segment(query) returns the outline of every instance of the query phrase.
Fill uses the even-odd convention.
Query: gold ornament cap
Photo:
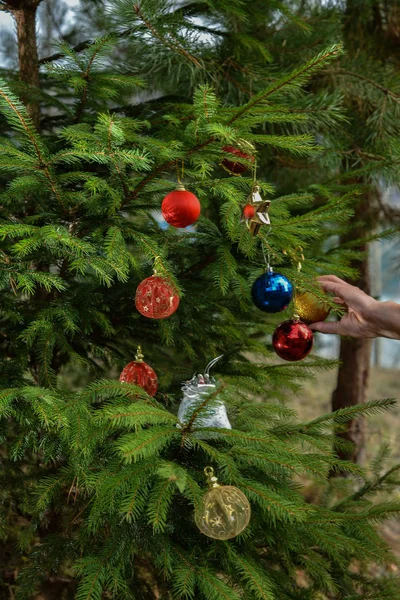
[[[214,474],[214,469],[209,466],[204,469],[204,470],[207,480],[207,482],[210,488],[213,488],[220,487],[220,484],[218,484],[218,479]]]
[[[138,345],[137,350],[135,357],[135,361],[139,363],[142,363],[144,358],[144,356],[142,353],[141,345]]]

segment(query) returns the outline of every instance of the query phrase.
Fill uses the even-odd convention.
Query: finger
[[[340,283],[327,281],[320,282],[322,287],[325,292],[332,293],[336,297],[340,298],[344,303],[348,304],[352,302],[357,302],[357,300],[360,300],[360,295],[364,294],[360,289],[344,282],[345,283]]]
[[[333,300],[332,301],[337,304],[344,305],[345,305],[345,303],[343,299],[339,297],[335,297],[331,299]]]
[[[314,331],[315,331],[327,334],[339,334],[339,322],[317,322],[309,325],[310,328]]]
[[[321,286],[324,291],[330,293],[335,294],[336,297],[343,299],[347,288],[351,288],[350,284],[336,282],[336,281],[325,280],[319,282]]]
[[[318,280],[322,282],[329,281],[335,283],[349,285],[347,282],[340,278],[334,275],[322,275],[318,277]]]

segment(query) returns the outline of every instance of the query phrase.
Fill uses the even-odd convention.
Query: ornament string
[[[266,252],[265,248],[263,243],[261,243],[261,246],[263,254],[264,262],[266,266],[266,271],[268,272],[272,272],[272,269],[270,265],[271,256],[269,251]],[[268,235],[269,231],[267,234]]]
[[[268,238],[272,231],[272,227],[270,224],[266,233],[264,240],[261,240],[261,246],[263,254],[264,262],[266,266],[266,271],[268,272],[272,272],[272,268],[270,264],[271,262],[271,254],[269,249],[267,250],[265,249],[264,242],[266,243]]]
[[[302,268],[302,264],[305,259],[302,247],[298,247],[294,251],[287,253],[289,252],[284,251],[285,254],[289,254],[289,255],[294,265],[297,261],[297,272],[300,274]],[[293,303],[292,310],[292,320],[296,323],[300,321],[300,317],[297,311],[296,307],[296,303]]]
[[[300,259],[298,261],[297,268],[298,272],[300,272],[302,268],[302,260],[304,263],[304,255],[301,247],[299,247],[300,253]]]
[[[183,185],[184,173],[184,162],[182,159],[181,164],[181,168],[179,168],[179,163],[177,159],[176,162],[176,172],[177,180],[179,185]]]
[[[154,257],[153,274],[155,275],[159,275],[160,273],[160,269],[159,271],[161,256],[158,255]]]
[[[263,254],[264,262],[266,266],[266,271],[271,273],[272,269],[270,263],[271,259],[271,255],[269,250],[266,252],[263,241],[261,241],[261,246]],[[257,182],[257,157],[255,156],[253,172],[253,183],[256,184]],[[267,232],[266,231],[265,240],[266,242],[266,240],[270,234],[272,229],[271,225],[270,225]]]

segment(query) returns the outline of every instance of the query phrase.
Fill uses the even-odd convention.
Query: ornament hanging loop
[[[223,354],[219,356],[210,361],[205,368],[204,373],[205,376],[209,376],[209,373],[210,369],[224,356]]]
[[[176,175],[178,184],[177,189],[181,189],[183,190],[185,189],[183,184],[184,174],[184,160],[181,160],[181,166],[179,169],[179,164],[177,159],[175,163],[176,165]]]
[[[160,275],[160,265],[161,257],[162,256],[158,255],[154,257],[153,272],[154,275]]]
[[[263,244],[261,244],[261,246],[263,254],[264,262],[266,267],[266,271],[267,273],[271,273],[274,271],[273,270],[270,264],[271,257],[270,252],[266,252]],[[271,228],[270,228],[267,234],[268,235],[269,235]]]
[[[286,255],[289,255],[290,258],[293,263],[297,263],[297,271],[300,272],[302,268],[302,263],[303,263],[305,259],[302,247],[298,247],[291,251],[287,251],[285,250],[282,252]]]
[[[302,263],[305,260],[303,252],[301,247],[299,248],[300,252],[300,260],[298,261],[297,268],[298,272],[300,272],[302,268]]]

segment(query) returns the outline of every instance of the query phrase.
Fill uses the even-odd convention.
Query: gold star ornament
[[[271,201],[267,200],[263,200],[260,194],[260,185],[256,182],[254,182],[251,192],[247,199],[247,207],[250,207],[254,208],[254,214],[247,221],[250,233],[253,235],[257,235],[263,225],[270,225],[270,218],[268,212],[270,207]]]

